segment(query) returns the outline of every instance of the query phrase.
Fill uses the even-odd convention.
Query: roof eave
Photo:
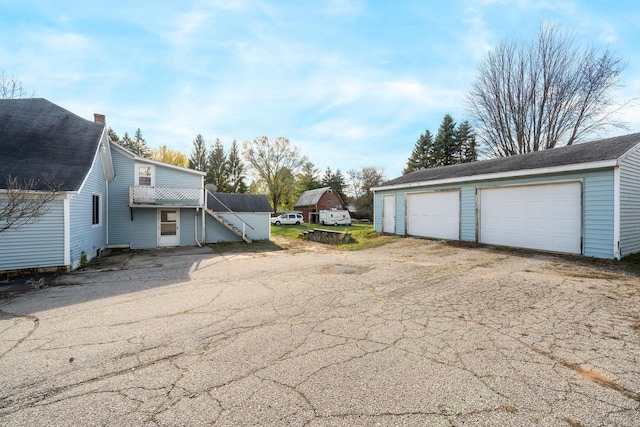
[[[599,161],[542,168],[528,169],[494,173],[447,178],[436,180],[420,181],[408,183],[397,184],[386,186],[373,187],[371,191],[379,191],[426,186],[442,185],[473,181],[478,181],[519,177],[533,175],[541,175],[597,169],[598,169],[618,166],[618,159]]]

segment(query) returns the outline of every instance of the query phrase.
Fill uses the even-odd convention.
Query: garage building
[[[438,239],[459,240],[613,259],[640,251],[640,133],[515,156],[420,170],[399,177],[374,188],[374,224],[376,231]]]

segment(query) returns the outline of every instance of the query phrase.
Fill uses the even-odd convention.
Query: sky
[[[17,76],[28,90],[90,121],[95,113],[105,114],[108,125],[120,135],[140,128],[150,147],[166,146],[189,155],[196,135],[201,133],[209,147],[219,137],[227,150],[234,139],[240,144],[260,136],[288,138],[323,173],[327,167],[344,171],[372,166],[383,170],[389,180],[400,175],[420,134],[428,129],[435,135],[445,113],[459,123],[468,118],[464,106],[465,97],[487,52],[503,40],[532,40],[542,22],[550,22],[573,34],[579,46],[609,49],[623,59],[622,86],[614,94],[617,100],[631,103],[618,118],[627,123],[627,129],[612,129],[605,137],[640,131],[640,24],[640,2],[629,0],[459,0],[437,1],[294,0],[288,1],[233,0],[130,1],[0,0],[0,69],[8,76]]]

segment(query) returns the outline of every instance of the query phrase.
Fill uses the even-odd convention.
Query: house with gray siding
[[[615,259],[640,251],[640,132],[629,135],[503,158],[418,170],[384,183],[374,189],[374,228],[381,232],[437,239],[458,240],[563,253],[580,254],[591,257]]]
[[[6,181],[9,176],[33,184],[29,194],[43,192],[54,182],[58,191],[55,199],[46,204],[47,214],[36,222],[0,233],[0,271],[27,269],[77,268],[83,260],[89,261],[107,247],[115,247],[139,249],[166,246],[183,246],[242,240],[248,241],[270,239],[269,214],[271,209],[265,196],[214,194],[204,188],[204,173],[140,157],[110,140],[107,134],[104,115],[96,114],[93,121],[86,120],[44,99],[0,100],[0,209],[8,194]]]

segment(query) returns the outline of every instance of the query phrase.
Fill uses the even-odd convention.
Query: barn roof
[[[93,162],[105,125],[84,119],[45,99],[38,98],[0,100],[0,188],[6,188],[6,180],[8,176],[16,177],[21,182],[34,179],[35,184],[31,190],[47,190],[47,183],[57,183],[62,191],[75,191],[79,190]]]
[[[303,206],[308,206],[317,204],[320,199],[324,193],[331,189],[330,187],[325,187],[306,191],[299,196],[298,200],[294,203],[294,207]]]
[[[618,159],[634,147],[640,143],[640,132],[627,135],[541,151],[488,160],[418,170],[383,183],[375,189],[381,189],[385,187],[433,181],[477,176],[526,170],[530,170],[534,174],[536,169],[540,169],[592,163]]]
[[[271,212],[273,211],[266,195],[239,194],[233,193],[207,193],[207,207],[215,212],[224,212],[229,211],[222,204],[226,205],[230,209],[235,212]]]

